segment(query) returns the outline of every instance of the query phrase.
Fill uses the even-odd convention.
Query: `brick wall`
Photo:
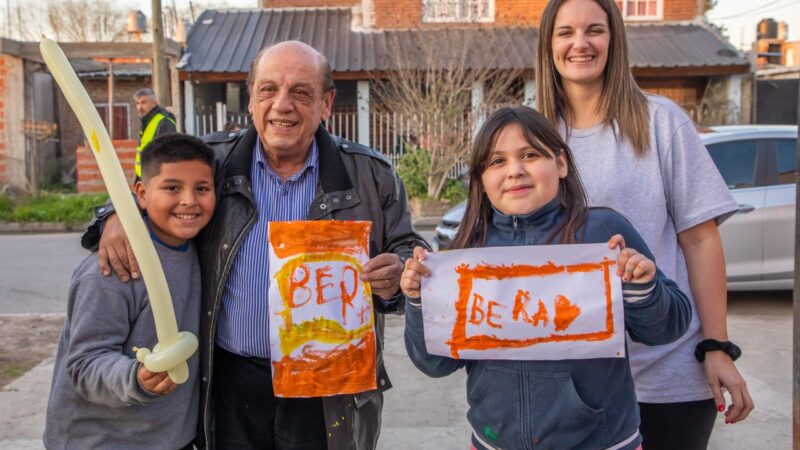
[[[22,123],[24,114],[23,62],[19,58],[5,54],[0,54],[0,187],[7,184],[22,188],[26,185],[25,162],[25,140],[22,131]]]
[[[419,28],[422,23],[422,0],[372,0],[372,9],[373,27],[379,29],[400,29]]]
[[[491,22],[467,24],[463,23],[423,23],[422,19],[423,13],[422,0],[372,0],[373,8],[374,28],[387,29],[434,28],[469,25],[480,26],[538,26],[542,12],[548,0],[495,0],[495,21]],[[397,13],[402,10],[402,14]]]
[[[422,23],[423,0],[371,0],[374,21],[372,27],[380,29],[442,28],[455,25],[464,26],[464,23]],[[531,26],[538,27],[542,13],[549,0],[495,0],[495,22],[473,24],[477,26]],[[320,7],[351,6],[360,5],[362,0],[261,0],[262,7],[266,8],[289,7]],[[663,0],[663,19],[671,21],[682,20],[693,20],[697,14],[697,0]]]
[[[351,6],[361,3],[361,0],[261,0],[260,3],[262,8],[272,8],[295,7],[328,7]]]
[[[7,141],[8,133],[6,125],[6,117],[5,113],[6,107],[6,98],[7,88],[6,81],[8,74],[8,69],[6,63],[9,57],[5,55],[0,55],[0,184],[6,184],[9,180],[8,173],[8,148]]]
[[[91,149],[88,146],[82,145],[76,149],[77,179],[77,189],[79,193],[106,192],[105,186],[94,156]],[[126,180],[132,188],[132,182],[134,178],[134,165],[136,149],[136,140],[117,140],[112,142],[115,148],[119,159],[126,177]]]
[[[495,20],[497,25],[512,26],[531,26],[538,27],[541,19],[542,13],[548,1],[546,0],[495,0]]]
[[[697,14],[697,0],[661,0],[664,2],[663,9],[663,20],[668,21],[691,20],[695,18]]]

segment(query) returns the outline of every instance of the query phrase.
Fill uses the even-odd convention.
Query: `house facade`
[[[261,7],[265,9],[276,8],[298,8],[347,7],[356,9],[363,18],[365,28],[384,29],[417,29],[450,26],[457,24],[474,24],[479,26],[519,27],[538,26],[542,13],[547,4],[547,0],[261,0]],[[627,21],[690,21],[705,13],[705,0],[616,0]]]
[[[536,96],[534,78],[535,51],[538,40],[538,25],[547,0],[262,0],[260,10],[208,10],[200,16],[188,35],[186,51],[179,66],[187,120],[185,130],[199,134],[218,129],[227,121],[246,122],[248,97],[244,84],[251,60],[259,50],[282,40],[299,39],[320,50],[330,60],[337,89],[334,116],[330,125],[334,132],[385,151],[398,146],[396,138],[383,139],[376,131],[388,129],[370,97],[370,80],[397,69],[394,53],[401,53],[407,66],[423,67],[425,63],[418,55],[419,43],[432,42],[445,49],[444,55],[459,53],[468,42],[474,55],[471,64],[485,64],[497,69],[510,68],[523,71],[520,102],[533,105]],[[706,24],[704,18],[705,0],[617,0],[625,18],[629,41],[631,66],[636,80],[643,89],[673,99],[701,123],[707,111],[717,111],[717,120],[729,123],[749,123],[751,115],[749,95],[752,71],[748,60]],[[715,104],[704,102],[707,92],[715,92]],[[472,98],[481,99],[480,85],[475,87]]]
[[[87,153],[89,158],[82,158],[79,149],[85,141],[81,126],[43,61],[39,49],[39,43],[0,39],[0,188],[11,186],[27,190],[33,185],[78,183],[79,191],[103,190],[102,181],[91,154]],[[137,90],[151,85],[151,67],[152,49],[150,43],[60,43],[62,48],[106,125],[117,148],[135,148],[140,125],[132,95]],[[167,56],[172,62],[171,105],[164,105],[180,115],[179,84],[175,65],[181,50],[175,42],[169,42],[166,50]],[[132,175],[133,162],[121,157]]]

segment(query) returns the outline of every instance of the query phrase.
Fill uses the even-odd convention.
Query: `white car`
[[[746,125],[742,126],[722,126],[703,129],[700,136],[728,186],[739,205],[739,211],[720,226],[725,255],[729,290],[781,290],[793,288],[796,191],[796,161],[798,130],[797,126]],[[437,247],[451,241],[464,214],[465,206],[463,202],[446,213],[437,228],[434,243]]]

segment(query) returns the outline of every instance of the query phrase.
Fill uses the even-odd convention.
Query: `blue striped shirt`
[[[236,354],[251,357],[269,358],[268,295],[269,286],[268,223],[272,221],[305,220],[310,205],[315,195],[318,177],[318,149],[315,139],[304,166],[285,181],[278,176],[264,158],[260,141],[258,139],[253,154],[251,174],[252,187],[258,215],[257,221],[236,255],[223,294],[216,338],[217,345]]]

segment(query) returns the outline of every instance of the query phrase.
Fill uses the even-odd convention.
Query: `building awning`
[[[455,61],[468,68],[512,69],[533,70],[539,30],[532,27],[476,27],[452,29],[376,30],[353,29],[350,8],[285,8],[287,9],[205,10],[189,32],[186,50],[178,68],[184,76],[214,75],[208,79],[243,79],[258,51],[275,43],[287,40],[300,40],[317,49],[328,58],[336,78],[348,78],[346,74],[364,76],[369,72],[383,72],[406,68],[446,67]],[[725,40],[701,24],[652,23],[628,25],[631,64],[634,70],[666,74],[704,75],[749,72],[748,60]]]
[[[108,77],[109,73],[109,64],[88,59],[71,59],[70,63],[80,79],[104,79]],[[148,78],[152,76],[152,65],[148,63],[115,63],[113,66],[113,73],[115,78],[133,79],[140,78]]]

